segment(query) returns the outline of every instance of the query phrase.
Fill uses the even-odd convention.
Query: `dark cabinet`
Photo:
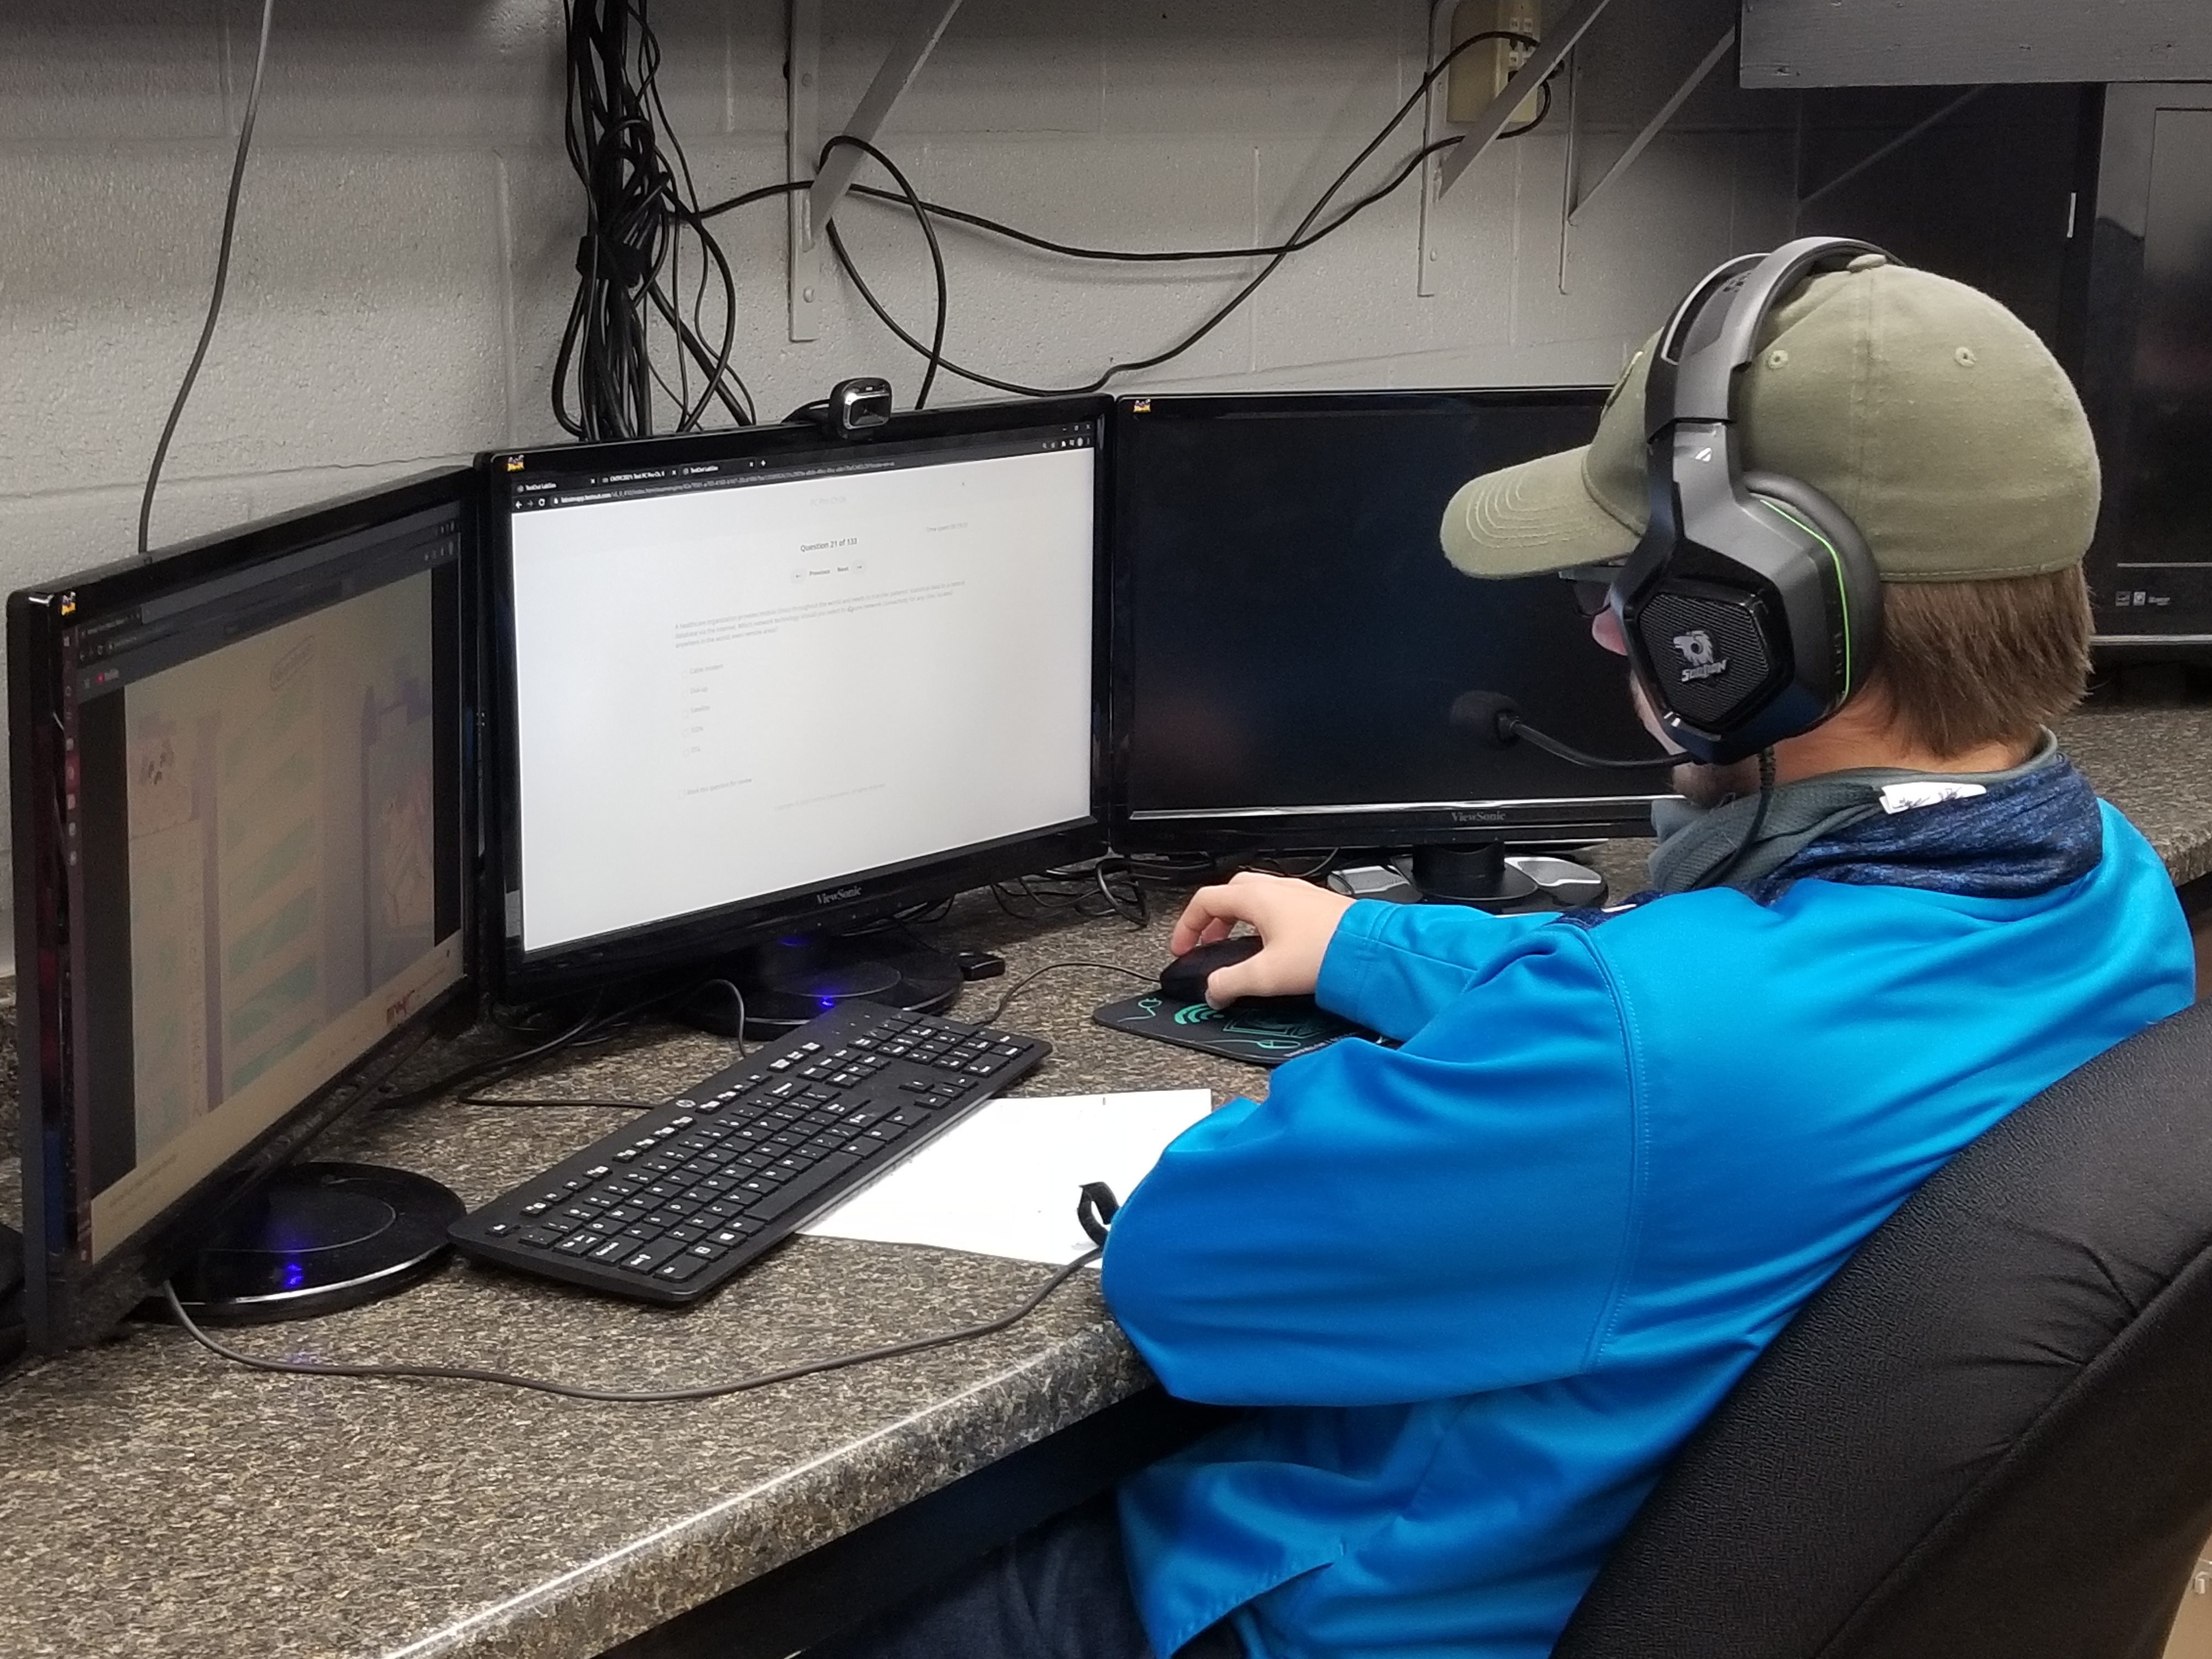
[[[2212,82],[2099,86],[1995,86],[1960,104],[1960,88],[1840,88],[1806,93],[1800,153],[1801,231],[1860,235],[1892,249],[1899,258],[1972,283],[2001,298],[2045,337],[2077,381],[2096,434],[2106,485],[2099,529],[2087,566],[2102,659],[2212,661]],[[1953,111],[1863,171],[1854,164],[1949,106]]]
[[[2082,337],[2077,374],[2097,432],[2106,479],[2105,503],[2089,571],[2100,635],[2111,655],[2212,657],[2212,84],[2114,86],[2104,96],[2082,299]]]

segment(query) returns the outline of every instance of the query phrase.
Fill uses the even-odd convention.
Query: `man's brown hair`
[[[2024,739],[2077,704],[2087,677],[2092,622],[2084,578],[2078,565],[2039,574],[1966,581],[1884,583],[1883,647],[1865,690],[1887,702],[1899,732],[1939,756],[1958,755],[1986,744]]]

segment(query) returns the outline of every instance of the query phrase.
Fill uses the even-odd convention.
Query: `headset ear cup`
[[[1816,531],[1835,552],[1840,579],[1840,600],[1852,644],[1850,680],[1843,688],[1838,704],[1863,687],[1880,653],[1882,623],[1882,580],[1869,545],[1851,519],[1833,500],[1817,489],[1791,476],[1748,470],[1741,476],[1747,493],[1784,508]]]

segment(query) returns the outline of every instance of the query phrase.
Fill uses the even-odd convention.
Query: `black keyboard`
[[[465,1255],[617,1295],[665,1304],[688,1304],[708,1295],[794,1231],[1036,1067],[1050,1050],[1042,1041],[859,1001],[844,1003],[453,1224],[449,1236]]]

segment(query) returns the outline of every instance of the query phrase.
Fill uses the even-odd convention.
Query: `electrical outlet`
[[[1528,44],[1511,40],[1489,40],[1472,47],[1454,60],[1448,75],[1447,118],[1462,125],[1474,121],[1506,85],[1513,73],[1526,62],[1541,33],[1541,0],[1460,0],[1452,18],[1451,40],[1455,46],[1485,31],[1502,31],[1528,37]],[[1521,125],[1535,118],[1540,104],[1534,92],[1513,114],[1509,125]]]

